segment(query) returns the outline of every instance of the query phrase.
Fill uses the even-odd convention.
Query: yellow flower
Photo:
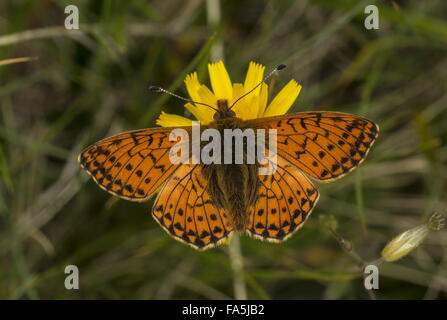
[[[232,83],[223,61],[209,64],[208,68],[212,91],[205,85],[200,83],[196,72],[188,75],[184,81],[189,95],[193,101],[207,104],[217,109],[217,99],[226,99],[229,106],[240,97],[252,89],[263,80],[265,66],[254,62],[250,62],[244,83]],[[236,113],[236,116],[245,120],[286,114],[298,96],[302,86],[294,80],[290,80],[288,84],[284,87],[268,105],[268,85],[263,83],[251,93],[237,102],[232,110]],[[181,116],[162,112],[156,122],[159,125],[165,127],[184,126],[188,126],[192,125],[192,120]],[[189,110],[194,116],[198,120],[203,124],[207,124],[213,121],[214,110],[202,105],[194,105],[191,103],[186,103],[185,108]]]

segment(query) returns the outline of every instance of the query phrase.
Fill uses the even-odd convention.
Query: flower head
[[[250,62],[244,83],[235,83],[233,84],[223,62],[219,61],[208,65],[209,75],[212,91],[205,85],[200,83],[196,72],[187,75],[184,82],[191,100],[209,105],[217,109],[217,100],[225,98],[230,106],[240,97],[251,90],[262,81],[264,74],[265,66],[254,62]],[[268,85],[263,83],[251,93],[237,102],[232,110],[236,113],[236,116],[245,120],[285,114],[290,108],[298,96],[302,87],[294,80],[290,80],[268,105]],[[207,124],[213,121],[214,110],[205,106],[186,103],[185,108],[191,112],[197,120],[204,124]],[[159,125],[164,127],[181,126],[187,126],[192,124],[192,120],[181,116],[162,112],[156,122]]]

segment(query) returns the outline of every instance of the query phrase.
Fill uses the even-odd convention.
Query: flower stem
[[[229,247],[229,254],[231,265],[233,272],[233,285],[234,295],[235,299],[242,300],[247,300],[247,296],[246,285],[244,278],[243,263],[243,258],[240,245],[240,241],[239,234],[236,233],[232,238]]]
[[[366,276],[364,272],[365,266],[369,264],[373,264],[372,262],[370,263],[366,262],[354,249],[352,242],[345,239],[332,228],[329,228],[329,230],[342,249],[355,261],[357,265],[360,269],[364,280]],[[369,296],[371,300],[377,300],[377,296],[373,290],[369,290],[365,288],[365,289]],[[379,262],[379,260],[376,261]]]

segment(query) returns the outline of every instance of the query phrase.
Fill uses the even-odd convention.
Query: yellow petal
[[[215,109],[217,109],[217,102],[215,97],[211,90],[205,85],[201,85],[200,89],[198,90],[199,100],[195,101],[200,102],[208,105],[214,108]],[[214,114],[216,111],[209,107],[202,105],[198,105],[194,108],[200,108],[201,115],[199,119],[203,123],[207,123],[212,121]]]
[[[190,97],[193,101],[200,101],[200,96],[198,92],[200,90],[201,86],[200,82],[199,82],[197,73],[195,71],[194,73],[188,74],[185,79],[184,82],[186,86],[188,93]]]
[[[213,120],[214,111],[212,109],[205,107],[207,106],[198,105],[196,106],[190,103],[186,103],[188,104],[185,104],[185,108],[191,112],[195,117],[199,121],[204,124],[207,124]],[[213,112],[209,112],[210,109]]]
[[[174,127],[187,126],[191,126],[192,124],[192,120],[179,115],[173,114],[169,114],[162,111],[159,117],[156,121],[156,124],[163,127]]]
[[[237,102],[232,109],[236,114],[236,116],[240,118],[245,119],[245,114],[246,108],[243,102],[243,100],[242,100],[238,102]],[[241,96],[244,94],[244,88],[242,84],[240,83],[234,83],[233,86],[233,91],[232,96],[234,97],[234,101],[235,101]]]
[[[264,82],[261,86],[259,98],[258,107],[258,113],[256,117],[262,117],[264,113],[267,106],[268,98],[268,85],[265,83]]]
[[[198,91],[200,98],[200,102],[208,104],[212,106],[213,107],[217,107],[217,100],[215,96],[211,90],[205,85],[201,85],[200,89]]]
[[[230,78],[223,62],[220,61],[216,63],[208,64],[208,68],[210,77],[210,81],[212,86],[213,91],[217,99],[226,99],[230,104],[232,100],[232,86]]]
[[[197,119],[203,123],[207,123],[212,122],[215,111],[211,108],[200,104],[194,105],[189,103],[184,105],[189,111],[195,115]],[[217,105],[216,99],[214,95],[209,88],[205,85],[201,85],[197,92],[199,97],[196,101],[202,103],[206,104],[216,109]]]
[[[243,119],[254,119],[258,117],[259,107],[259,96],[252,96],[248,95],[245,99],[246,99],[244,104],[245,106],[246,114],[246,118]]]
[[[272,116],[281,115],[285,114],[290,108],[295,101],[298,96],[302,86],[298,84],[295,80],[291,80],[276,96],[267,108],[264,113],[264,117]]]
[[[264,65],[258,64],[254,62],[250,62],[246,77],[244,84],[245,93],[251,90],[262,81],[264,73],[265,67]],[[259,95],[260,90],[260,86],[253,91],[250,95],[252,94],[256,96]]]
[[[263,115],[267,103],[268,93],[268,86],[264,82],[261,86],[261,96],[252,96],[250,94],[237,102],[234,106],[232,110],[236,113],[236,116],[244,120],[254,119],[259,117]],[[234,101],[245,93],[243,85],[239,83],[235,83],[233,86],[233,93]]]

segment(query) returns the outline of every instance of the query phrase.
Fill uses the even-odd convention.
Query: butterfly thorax
[[[236,116],[235,112],[230,109],[232,108],[228,105],[228,101],[225,99],[221,99],[217,100],[217,105],[218,109],[217,110],[213,117],[215,121],[226,119],[235,118]]]
[[[208,190],[212,199],[216,206],[225,210],[229,213],[235,229],[240,232],[244,231],[248,222],[248,218],[249,208],[255,205],[256,197],[260,183],[258,175],[258,164],[247,164],[247,147],[245,141],[242,150],[235,150],[234,141],[229,147],[221,140],[222,150],[222,154],[229,151],[224,149],[232,148],[233,160],[231,164],[212,164],[204,166],[203,171],[205,178],[209,181]],[[234,112],[228,108],[227,100],[218,100],[218,110],[213,118],[216,120],[209,124],[209,127],[216,129],[220,132],[220,137],[224,140],[224,129],[249,129],[250,125],[245,121],[240,118],[236,117]],[[235,164],[235,155],[239,152],[243,152],[243,164]]]

